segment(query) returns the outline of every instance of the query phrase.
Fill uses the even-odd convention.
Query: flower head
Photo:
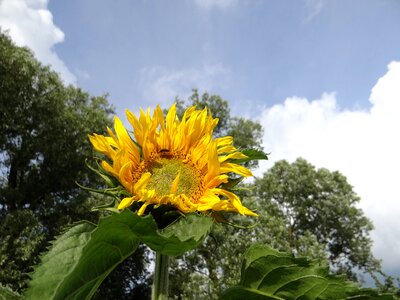
[[[243,206],[237,195],[223,188],[223,184],[228,182],[228,174],[233,173],[245,177],[252,176],[251,171],[244,167],[234,163],[235,159],[248,158],[232,145],[233,139],[229,136],[214,139],[212,133],[219,120],[213,118],[206,109],[198,110],[194,107],[187,108],[180,122],[176,114],[175,103],[169,110],[165,118],[159,105],[155,110],[151,118],[149,109],[145,112],[141,109],[139,119],[131,111],[126,111],[128,120],[133,127],[133,139],[129,134],[119,118],[115,117],[114,124],[115,133],[108,128],[109,136],[93,134],[89,138],[95,149],[107,156],[109,160],[102,161],[102,167],[117,179],[132,196],[122,199],[117,209],[123,209],[137,202],[143,203],[138,211],[139,215],[143,214],[147,206],[172,205],[182,212],[229,211],[252,216],[257,215]]]

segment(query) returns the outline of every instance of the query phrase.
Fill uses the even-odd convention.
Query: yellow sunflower
[[[117,209],[123,209],[137,202],[143,202],[137,214],[142,215],[148,205],[171,205],[183,212],[228,211],[256,217],[255,213],[243,206],[238,196],[231,192],[222,188],[221,185],[228,182],[228,173],[234,173],[244,177],[252,176],[252,171],[231,161],[247,157],[241,153],[232,145],[233,139],[229,136],[214,139],[212,133],[219,120],[212,117],[206,109],[198,110],[194,107],[187,108],[180,122],[176,114],[176,106],[174,103],[169,110],[165,118],[159,105],[155,110],[151,118],[149,109],[145,112],[141,109],[139,119],[130,111],[126,111],[128,120],[133,127],[134,140],[130,136],[119,118],[115,116],[114,125],[115,135],[108,127],[108,136],[94,134],[88,137],[96,150],[106,155],[112,161],[102,161],[102,167],[118,179],[119,181],[132,196],[122,199]]]

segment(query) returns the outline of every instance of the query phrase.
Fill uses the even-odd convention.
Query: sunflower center
[[[169,194],[174,180],[180,173],[176,195],[183,194],[189,197],[198,190],[200,183],[200,178],[196,169],[184,163],[178,159],[161,158],[151,163],[148,169],[152,175],[147,187],[149,189],[155,189],[157,196],[165,196]]]

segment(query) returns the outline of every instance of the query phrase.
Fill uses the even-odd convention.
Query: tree
[[[298,249],[298,239],[311,232],[315,237],[317,242],[325,248],[332,269],[339,273],[345,273],[350,278],[356,278],[355,268],[365,272],[380,270],[380,264],[373,256],[371,251],[372,241],[368,234],[373,228],[372,223],[356,205],[360,200],[345,177],[337,171],[332,172],[323,168],[317,169],[305,160],[300,158],[291,164],[284,160],[277,162],[262,178],[255,181],[255,188],[257,200],[264,208],[265,212],[272,216],[276,216],[286,220],[286,225],[288,232],[287,239],[293,249]]]
[[[49,241],[59,234],[67,224],[83,219],[97,222],[100,213],[89,212],[92,207],[105,201],[78,187],[77,182],[84,185],[94,187],[102,185],[97,176],[85,166],[85,160],[93,156],[93,150],[87,138],[88,134],[102,130],[111,125],[111,116],[113,109],[108,102],[106,96],[95,97],[74,86],[65,86],[57,74],[37,61],[29,49],[15,46],[7,35],[0,32],[0,173],[0,282],[4,285],[9,285],[13,290],[21,291],[26,285],[27,274],[39,260],[39,253],[45,251]],[[132,275],[131,268],[137,267],[134,276],[143,276],[144,266],[127,264],[120,268]],[[125,277],[122,286],[136,283],[132,277]],[[103,295],[110,289],[105,283]]]

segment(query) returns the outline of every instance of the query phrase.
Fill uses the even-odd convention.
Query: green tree
[[[93,156],[92,148],[87,137],[89,133],[98,132],[111,125],[111,116],[113,109],[108,102],[106,96],[94,97],[74,86],[65,86],[57,74],[37,61],[29,49],[15,46],[9,37],[0,31],[0,173],[0,283],[20,292],[25,286],[28,272],[32,271],[32,266],[39,262],[39,253],[45,251],[49,241],[59,234],[66,225],[78,220],[85,219],[96,222],[100,214],[90,212],[92,207],[105,201],[78,187],[76,182],[93,187],[102,185],[97,176],[85,166],[85,160]],[[145,268],[141,265],[133,265],[126,262],[117,272],[138,276],[143,274]],[[131,284],[131,291],[136,278],[123,276],[125,281],[120,281],[119,291]],[[102,295],[106,295],[111,286],[104,284]]]
[[[373,228],[372,223],[356,205],[361,200],[347,181],[346,177],[337,171],[332,172],[324,168],[318,169],[303,159],[299,158],[291,164],[284,160],[276,162],[272,168],[265,173],[263,177],[255,181],[255,188],[257,200],[264,208],[265,212],[272,216],[279,217],[286,220],[286,225],[288,233],[287,239],[293,249],[298,249],[298,240],[307,233],[312,233],[319,244],[325,248],[332,270],[340,273],[344,273],[350,278],[356,278],[355,269],[365,272],[380,270],[380,262],[373,257],[371,250],[372,242],[369,233]]]

